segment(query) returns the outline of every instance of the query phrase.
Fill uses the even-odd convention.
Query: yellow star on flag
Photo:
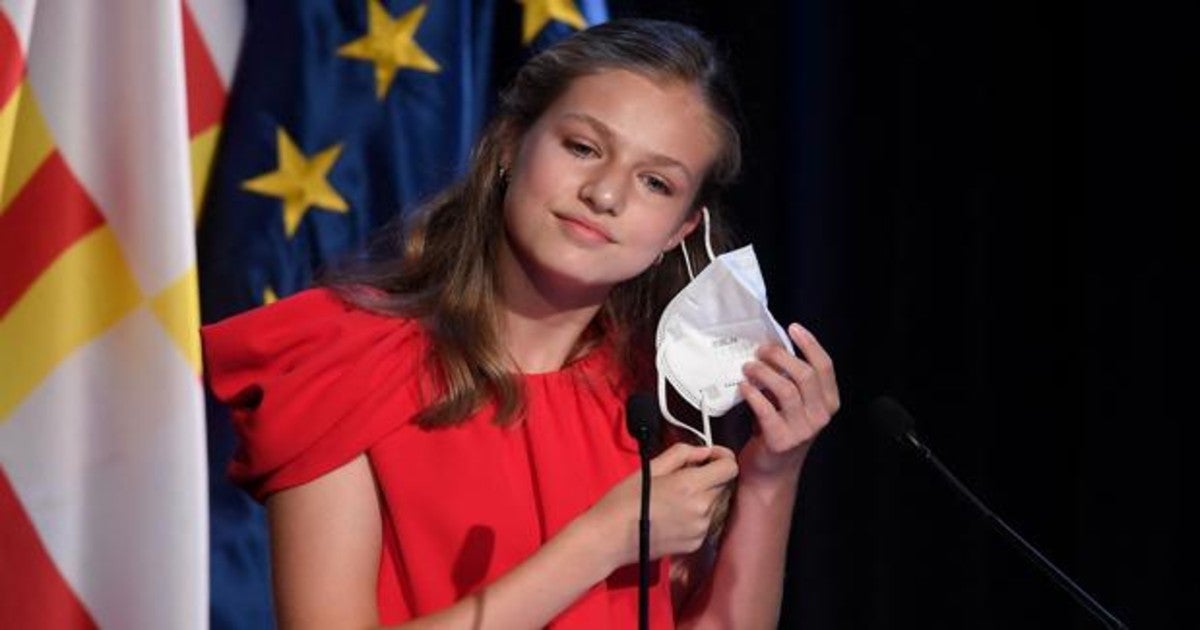
[[[402,68],[411,68],[428,72],[440,72],[440,65],[423,50],[415,40],[415,34],[427,11],[427,6],[422,3],[394,20],[379,0],[368,0],[368,33],[362,37],[342,46],[338,50],[339,56],[370,61],[375,64],[376,87],[377,98],[383,100],[397,71]]]
[[[349,205],[328,182],[327,175],[334,165],[343,148],[341,144],[330,147],[307,158],[283,129],[279,128],[277,132],[278,158],[279,169],[242,182],[243,189],[267,196],[277,197],[283,200],[285,233],[289,238],[293,235],[310,206],[317,206],[326,210],[344,213],[349,211]]]
[[[576,30],[581,30],[587,27],[586,21],[573,0],[517,0],[524,5],[522,43],[528,46],[551,19],[573,26]]]

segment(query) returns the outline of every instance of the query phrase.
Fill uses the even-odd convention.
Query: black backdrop
[[[876,394],[891,393],[912,410],[925,441],[1002,516],[1134,628],[1190,626],[1200,594],[1183,506],[1194,477],[1186,452],[1196,441],[1195,414],[1181,402],[1191,379],[1183,348],[1194,319],[1179,310],[1197,283],[1179,269],[1184,214],[1198,205],[1183,202],[1184,155],[1195,155],[1194,111],[1182,105],[1180,59],[1188,45],[1188,20],[1146,3],[1107,9],[1000,1],[641,2],[612,0],[613,16],[667,17],[695,24],[721,42],[738,73],[746,117],[746,172],[734,196],[741,232],[759,251],[776,315],[808,324],[834,355],[847,405],[815,446],[806,470],[791,544],[783,628],[1100,628],[919,463],[875,434],[860,408]]]

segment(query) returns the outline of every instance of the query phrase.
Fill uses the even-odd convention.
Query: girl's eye
[[[653,175],[643,175],[643,180],[648,188],[653,192],[664,195],[671,195],[673,191],[670,185],[665,180]]]
[[[567,149],[573,155],[580,158],[596,156],[598,153],[594,148],[587,144],[572,140],[568,140],[564,142]]]

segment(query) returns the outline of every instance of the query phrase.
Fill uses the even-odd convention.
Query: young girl
[[[230,467],[233,477],[266,503],[271,531],[276,603],[280,627],[349,627],[636,628],[639,486],[637,445],[626,433],[623,404],[629,392],[653,382],[654,329],[665,303],[689,281],[682,249],[704,261],[704,214],[719,245],[723,239],[716,197],[738,172],[740,150],[728,84],[709,43],[687,26],[653,21],[613,21],[577,34],[528,61],[502,96],[499,111],[480,141],[466,178],[430,202],[398,239],[403,253],[346,275],[330,288],[314,289],[204,329],[208,375],[215,394],[232,406],[242,445]],[[760,347],[739,388],[755,417],[755,434],[736,457],[726,448],[672,444],[653,460],[651,627],[773,628],[778,622],[786,546],[796,489],[807,448],[840,404],[831,361],[812,335],[794,323],[788,330],[800,357],[779,346]],[[714,561],[679,563],[700,550],[724,496],[737,487]],[[703,572],[671,571],[671,561]]]

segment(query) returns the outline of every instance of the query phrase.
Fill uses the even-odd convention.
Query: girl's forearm
[[[781,603],[787,547],[799,478],[799,472],[772,482],[739,481],[728,523],[711,576],[688,602],[680,616],[679,628],[706,628],[773,629],[777,627]]]
[[[540,628],[545,626],[595,584],[607,577],[615,568],[609,555],[603,551],[606,547],[603,532],[584,519],[576,519],[522,563],[511,569],[494,582],[436,613],[407,622],[397,627],[414,630],[426,628],[501,629]]]

